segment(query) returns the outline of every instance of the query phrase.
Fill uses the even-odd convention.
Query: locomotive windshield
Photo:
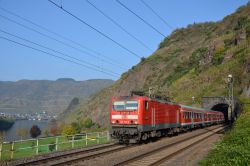
[[[129,101],[114,101],[113,106],[113,110],[118,110],[116,111],[123,110],[137,110],[138,108],[138,102],[133,100]]]

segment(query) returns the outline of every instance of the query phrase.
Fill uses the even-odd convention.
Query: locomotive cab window
[[[133,100],[129,100],[131,101],[114,101],[113,106],[113,110],[119,111],[126,110],[137,110],[138,108],[138,102]]]
[[[113,106],[113,110],[124,110],[125,108],[125,101],[114,101]]]
[[[126,101],[126,110],[137,110],[138,106],[138,102],[136,101]]]

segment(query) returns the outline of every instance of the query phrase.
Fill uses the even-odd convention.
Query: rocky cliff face
[[[225,80],[228,74],[233,74],[235,81],[235,94],[248,96],[248,90],[244,90],[245,87],[249,87],[250,80],[249,69],[249,63],[250,53],[249,49],[250,33],[250,4],[240,8],[232,15],[225,17],[221,22],[209,22],[190,25],[186,28],[179,29],[175,30],[172,34],[159,44],[159,49],[155,51],[152,55],[145,59],[125,73],[121,77],[114,85],[101,91],[86,102],[81,104],[71,115],[71,119],[78,119],[85,118],[86,116],[90,117],[95,121],[103,125],[107,125],[109,116],[109,100],[113,96],[129,95],[131,90],[141,90],[147,93],[150,86],[154,89],[154,93],[162,95],[169,96],[172,100],[192,105],[192,96],[195,96],[195,105],[199,105],[202,96],[215,96],[226,95],[227,92]]]

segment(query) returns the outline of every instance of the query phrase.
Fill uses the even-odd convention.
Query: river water
[[[7,142],[16,140],[20,140],[21,139],[19,135],[18,137],[18,131],[20,128],[24,128],[28,130],[28,133],[26,137],[22,138],[23,139],[29,139],[31,138],[29,133],[30,129],[33,125],[37,125],[41,130],[42,131],[41,135],[43,134],[43,130],[47,127],[48,123],[48,121],[43,121],[27,120],[17,120],[9,130],[5,131],[5,136],[4,141]]]

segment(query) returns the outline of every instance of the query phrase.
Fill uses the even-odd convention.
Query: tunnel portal
[[[216,96],[212,97],[202,97],[202,106],[203,108],[222,112],[224,115],[226,123],[227,122],[234,122],[236,119],[238,115],[241,111],[241,109],[242,111],[240,102],[237,97],[233,99],[233,105],[231,110],[229,107],[229,98],[220,96]]]
[[[215,105],[211,108],[211,110],[218,111],[222,112],[225,118],[225,122],[228,122],[228,109],[229,105],[224,103],[220,103]]]

